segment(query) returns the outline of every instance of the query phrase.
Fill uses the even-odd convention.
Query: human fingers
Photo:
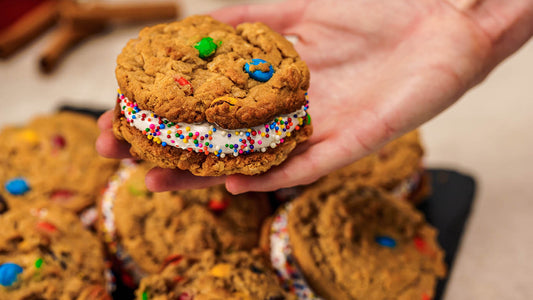
[[[148,172],[145,179],[145,183],[148,189],[154,192],[159,192],[173,190],[194,189],[205,188],[214,185],[224,183],[226,176],[212,177],[204,177],[196,176],[187,171],[176,169],[167,169],[156,167]]]
[[[533,0],[517,1],[479,0],[446,0],[451,4],[460,12],[470,17],[471,20],[478,25],[482,32],[487,36],[491,43],[493,48],[493,54],[490,58],[486,72],[490,71],[493,67],[518,49],[533,36]]]
[[[121,141],[117,140],[113,133],[111,129],[106,129],[102,131],[97,139],[95,144],[97,152],[103,157],[120,159],[125,158],[130,158],[132,157],[129,151],[130,147],[128,143]]]
[[[97,122],[97,125],[101,132],[112,128],[113,112],[113,110],[109,110],[100,116]]]
[[[244,22],[262,22],[266,24],[276,31],[281,32],[285,29],[288,28],[297,21],[299,16],[308,2],[304,0],[295,0],[293,1],[289,1],[271,4],[256,4],[226,7],[211,13],[210,15],[216,19],[234,26]]]

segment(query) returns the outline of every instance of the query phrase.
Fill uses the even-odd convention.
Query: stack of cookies
[[[99,133],[95,118],[76,113],[61,112],[51,115],[36,117],[23,127],[8,126],[0,130],[0,181],[2,185],[0,192],[0,293],[0,299],[110,299],[106,286],[109,278],[102,245],[93,229],[97,216],[97,203],[110,178],[115,172],[120,162],[100,157],[93,146]]]
[[[147,28],[127,44],[118,58],[116,73],[119,86],[113,129],[116,137],[129,143],[134,159],[117,161],[100,158],[93,149],[97,132],[95,120],[77,114],[63,113],[38,118],[24,127],[7,127],[0,134],[0,179],[3,185],[0,195],[0,223],[4,229],[0,234],[0,299],[110,299],[117,279],[133,291],[138,300],[171,299],[433,299],[437,280],[445,275],[443,253],[436,240],[437,233],[414,207],[429,194],[429,181],[422,169],[423,152],[417,131],[409,133],[368,156],[311,184],[269,193],[251,193],[232,195],[221,185],[203,189],[154,193],[147,189],[143,178],[152,167],[179,168],[200,176],[216,176],[232,174],[257,175],[283,162],[292,150],[311,135],[312,127],[308,113],[309,70],[289,41],[263,24],[242,24],[234,28],[205,16],[194,16],[177,22]]]

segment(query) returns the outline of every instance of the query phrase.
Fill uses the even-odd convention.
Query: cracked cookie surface
[[[309,86],[309,70],[294,49],[293,45],[282,36],[261,23],[243,23],[234,28],[207,16],[192,16],[178,22],[158,25],[141,30],[138,38],[130,40],[117,59],[116,75],[119,86],[129,99],[136,102],[141,109],[149,110],[174,122],[198,123],[207,122],[229,129],[246,128],[269,122],[277,116],[295,111],[305,105],[305,94]],[[272,77],[264,83],[254,79],[243,69],[253,59],[262,59],[275,69]],[[211,38],[217,50],[202,59],[196,45],[205,38]],[[231,96],[234,100],[228,101],[222,96]]]

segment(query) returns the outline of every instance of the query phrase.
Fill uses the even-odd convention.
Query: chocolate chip
[[[259,274],[263,274],[264,272],[263,270],[253,265],[251,265],[250,270],[254,273]]]
[[[8,210],[8,206],[7,203],[2,195],[0,195],[0,214],[2,214]]]

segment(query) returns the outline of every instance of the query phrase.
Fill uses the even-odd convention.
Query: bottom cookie
[[[117,105],[115,109],[115,120],[113,124],[113,128],[115,135],[118,139],[124,140],[131,144],[130,152],[135,157],[149,161],[163,168],[178,168],[184,170],[188,170],[195,175],[200,176],[215,176],[228,175],[237,173],[247,175],[254,175],[265,172],[272,167],[281,164],[288,156],[291,151],[300,143],[308,139],[312,132],[312,126],[309,124],[302,126],[298,131],[294,131],[291,137],[284,139],[284,142],[274,148],[270,148],[264,152],[255,152],[238,156],[228,155],[223,158],[210,153],[206,154],[201,152],[190,151],[170,146],[162,146],[149,139],[140,131],[134,127],[130,126],[127,119],[122,117],[120,109]]]

